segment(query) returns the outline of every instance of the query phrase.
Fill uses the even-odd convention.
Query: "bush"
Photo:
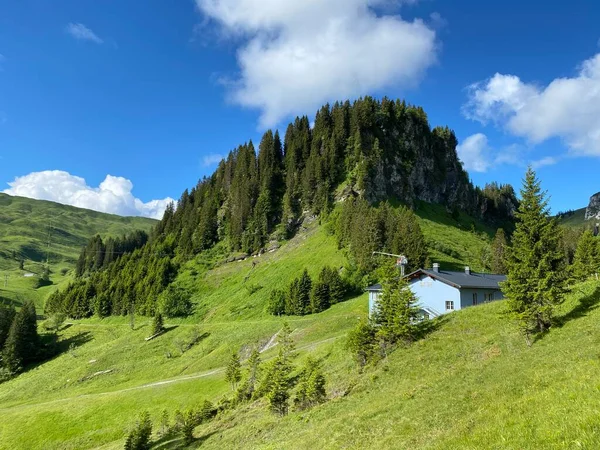
[[[286,301],[285,292],[279,289],[276,289],[271,291],[268,301],[267,308],[267,312],[270,314],[279,316],[285,314],[285,307]]]
[[[144,412],[141,416],[139,421],[138,421],[133,429],[129,434],[125,443],[124,450],[150,450],[151,444],[152,424],[148,413]]]

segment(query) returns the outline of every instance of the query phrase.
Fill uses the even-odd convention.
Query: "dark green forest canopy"
[[[95,312],[99,315],[124,314],[132,310],[144,314],[154,314],[158,296],[173,279],[179,264],[219,243],[228,251],[251,253],[262,250],[270,239],[282,239],[292,236],[304,214],[329,213],[337,201],[356,198],[372,204],[391,198],[409,207],[420,201],[443,204],[450,211],[463,211],[486,220],[499,222],[511,216],[518,203],[512,186],[492,184],[482,189],[473,186],[456,153],[457,139],[448,127],[431,128],[424,110],[403,101],[366,97],[351,103],[347,101],[324,106],[317,112],[312,128],[307,116],[299,117],[287,126],[283,140],[277,131],[268,130],[263,136],[257,150],[251,141],[231,151],[210,177],[204,177],[193,189],[184,191],[176,207],[170,204],[145,245],[106,265],[84,255],[81,274],[90,270],[102,268],[49,298],[46,308],[47,312],[60,311],[76,317],[84,317]],[[415,265],[425,260],[423,249],[415,248]],[[389,235],[389,248],[394,249],[402,243]],[[400,216],[388,215],[391,222],[410,216],[401,211]]]

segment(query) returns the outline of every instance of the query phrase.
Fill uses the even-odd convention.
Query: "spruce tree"
[[[9,334],[10,329],[16,314],[14,307],[8,306],[0,305],[0,353],[3,348],[7,338]]]
[[[269,386],[268,391],[266,394],[270,409],[274,413],[280,416],[287,414],[289,406],[288,402],[290,395],[290,382],[289,377],[290,367],[286,360],[284,349],[280,348],[278,356],[275,360],[269,374]]]
[[[310,309],[311,313],[318,313],[327,309],[330,305],[330,292],[329,285],[324,282],[320,280],[314,283],[311,295]]]
[[[300,376],[298,389],[294,401],[296,408],[301,410],[312,407],[324,402],[326,398],[325,382],[326,382],[318,361],[309,356]]]
[[[286,297],[285,292],[279,289],[275,289],[270,292],[267,307],[267,313],[278,316],[282,315],[286,313]]]
[[[125,450],[150,450],[151,446],[152,424],[148,412],[144,412],[140,417],[136,424],[127,437],[124,447]]]
[[[361,371],[373,358],[375,354],[376,330],[369,322],[362,320],[348,335],[346,345],[352,354]]]
[[[226,368],[226,372],[225,377],[226,381],[230,383],[232,390],[235,390],[237,386],[241,379],[241,364],[240,359],[238,353],[234,351],[231,354],[229,362]]]
[[[507,272],[506,262],[507,252],[507,246],[508,248],[505,232],[503,228],[498,228],[498,229],[492,242],[491,249],[491,269],[493,273],[498,274],[506,274]]]
[[[417,305],[418,300],[406,281],[398,272],[398,270],[390,266],[386,270],[385,278],[382,284],[383,291],[377,303],[374,316],[374,321],[379,327],[377,333],[386,346],[393,344],[399,341],[406,344],[412,342],[417,339],[418,328],[417,323],[420,309]]]
[[[310,299],[312,288],[312,281],[307,269],[304,269],[299,281],[298,290],[298,309],[296,312],[297,315],[302,315],[308,313],[310,310]]]
[[[36,313],[35,307],[32,301],[27,301],[22,306],[20,311],[16,313],[4,345],[3,356],[3,364],[6,369],[13,373],[17,373],[27,364],[33,362],[37,359],[39,351],[39,337],[37,332]]]
[[[542,333],[550,327],[555,306],[562,301],[565,291],[565,271],[563,255],[561,249],[561,231],[555,219],[551,219],[548,207],[548,201],[533,170],[528,168],[521,192],[522,199],[516,214],[517,222],[507,263],[508,272],[507,279],[501,288],[508,300],[509,311],[518,322],[525,336],[527,344],[531,346],[531,335],[537,332]]]
[[[164,331],[164,324],[162,314],[159,312],[157,312],[154,317],[153,323],[152,334],[152,335],[156,335],[159,334]]]
[[[259,349],[255,347],[252,351],[247,363],[248,379],[247,377],[248,390],[247,394],[248,398],[252,398],[256,390],[257,385],[261,370],[261,361]]]
[[[595,238],[590,230],[586,230],[578,240],[572,268],[573,277],[577,280],[585,280],[590,276],[598,272],[600,268],[600,250],[597,238]]]

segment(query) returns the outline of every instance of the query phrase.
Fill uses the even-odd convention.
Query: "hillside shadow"
[[[447,323],[449,317],[445,315],[441,315],[431,320],[424,320],[419,323],[417,329],[417,340],[423,339],[432,333],[438,330]]]
[[[559,328],[571,321],[586,316],[591,311],[597,308],[600,303],[600,287],[596,287],[592,293],[581,298],[578,304],[570,311],[562,316],[556,317],[554,320],[553,325]]]

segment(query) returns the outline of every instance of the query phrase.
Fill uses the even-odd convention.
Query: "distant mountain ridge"
[[[18,268],[22,259],[26,265],[44,262],[49,257],[51,263],[69,266],[74,266],[82,246],[86,244],[91,237],[97,234],[104,236],[120,236],[136,229],[148,231],[158,222],[154,220],[140,217],[126,217],[89,210],[47,201],[7,195],[0,192],[0,270],[13,270]]]
[[[590,197],[590,200],[585,212],[585,220],[591,220],[593,219],[600,220],[600,191]]]

